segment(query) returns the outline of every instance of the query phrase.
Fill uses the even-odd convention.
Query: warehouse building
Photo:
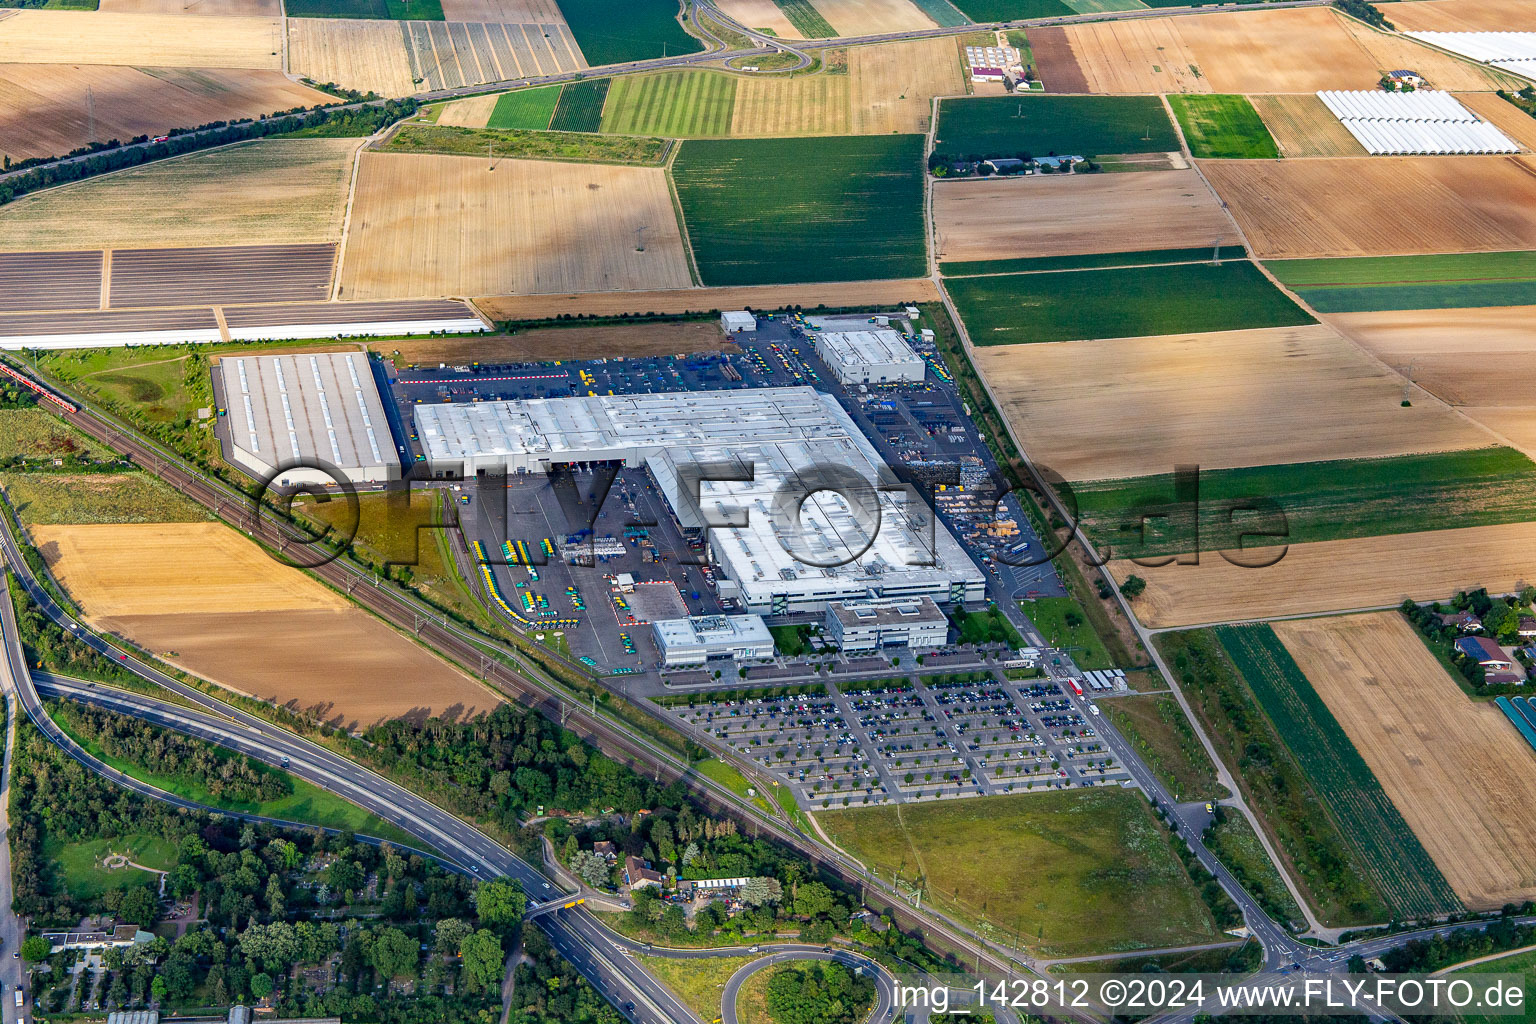
[[[500,472],[545,472],[555,465],[609,460],[649,469],[683,529],[707,531],[713,557],[724,572],[720,593],[759,615],[822,610],[829,601],[884,597],[930,597],[940,602],[981,600],[986,578],[924,501],[894,477],[871,444],[835,399],[806,386],[746,390],[617,395],[416,406],[415,423],[432,475],[445,478]]]
[[[368,357],[360,352],[224,357],[214,371],[224,411],[222,436],[225,459],[258,479],[266,479],[282,467],[299,461],[328,463],[346,479],[361,485],[400,479],[402,465]],[[279,486],[333,482],[331,477],[317,470],[280,471],[273,482]]]
[[[926,363],[911,348],[899,332],[889,329],[849,331],[826,331],[815,335],[816,351],[843,385],[872,384],[921,381],[925,377]]]
[[[843,653],[868,653],[887,647],[906,647],[915,651],[939,648],[946,646],[949,626],[947,617],[931,598],[923,597],[831,602],[826,607],[824,629]]]
[[[757,322],[755,317],[750,311],[726,311],[721,314],[720,321],[722,329],[727,335],[748,332],[755,332],[757,328]]]
[[[772,637],[761,616],[749,615],[711,615],[656,621],[652,625],[655,640],[665,668],[696,667],[718,657],[738,660],[771,659],[776,651]]]

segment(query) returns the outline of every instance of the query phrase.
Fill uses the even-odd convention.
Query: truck
[[[1079,682],[1074,678],[1068,678],[1068,682],[1075,694],[1080,697],[1083,696],[1084,692]]]
[[[19,987],[14,990],[14,1004],[18,1010],[24,1007],[24,994],[21,988]]]

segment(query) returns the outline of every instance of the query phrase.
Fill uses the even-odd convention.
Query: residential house
[[[1460,653],[1475,661],[1485,669],[1485,681],[1491,685],[1523,683],[1525,678],[1524,671],[1509,654],[1494,641],[1484,637],[1470,636],[1457,638],[1454,645]]]
[[[617,856],[617,850],[615,844],[610,841],[598,841],[593,844],[593,852],[603,857],[611,863],[616,862]]]
[[[1482,628],[1481,619],[1469,610],[1458,611],[1460,612],[1443,613],[1439,616],[1442,626],[1454,627],[1465,633],[1476,632]]]
[[[624,863],[625,880],[631,890],[646,887],[653,887],[660,889],[664,884],[664,876],[650,867],[649,863],[634,856],[626,856]]]
[[[1536,618],[1524,616],[1519,619],[1517,627],[1517,635],[1523,639],[1527,639],[1536,638]]]

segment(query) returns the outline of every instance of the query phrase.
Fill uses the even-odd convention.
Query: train
[[[78,412],[78,407],[50,388],[4,363],[0,363],[0,372],[18,382],[44,399],[68,413],[72,414]]]

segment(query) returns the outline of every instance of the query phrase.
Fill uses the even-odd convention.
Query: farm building
[[[1324,104],[1371,155],[1469,154],[1517,153],[1520,148],[1492,125],[1480,119],[1448,93],[1424,90],[1404,93],[1388,93],[1373,91],[1322,91],[1317,94]]]
[[[982,82],[1004,82],[1007,77],[1005,70],[997,67],[972,67],[969,73],[973,81]]]
[[[1455,644],[1457,651],[1475,661],[1485,669],[1485,679],[1490,684],[1520,683],[1524,681],[1524,673],[1514,658],[1495,642],[1484,637],[1470,636],[1457,638]]]
[[[720,593],[759,614],[822,610],[828,601],[874,597],[932,597],[935,601],[980,600],[986,578],[925,503],[913,499],[835,398],[807,387],[573,397],[535,400],[416,406],[413,416],[434,477],[548,471],[553,465],[611,460],[649,469],[683,529],[707,531],[714,556],[725,574]]]
[[[333,478],[316,469],[281,471],[296,462],[328,464],[353,483],[380,483],[401,478],[402,463],[368,358],[357,352],[225,357],[214,370],[217,397],[226,414],[220,419],[225,458],[258,479],[272,478],[280,487],[308,482],[331,483]]]
[[[710,659],[725,658],[740,660],[772,658],[775,652],[772,636],[759,615],[710,615],[658,621],[651,624],[664,667],[673,668],[703,665]]]
[[[728,311],[721,314],[720,323],[723,331],[727,334],[732,334],[744,332],[756,332],[757,324],[755,316],[747,311]]]
[[[926,363],[910,347],[899,332],[889,329],[851,331],[826,331],[815,335],[816,351],[843,385],[921,381],[925,377]]]
[[[1387,72],[1384,77],[1386,82],[1396,89],[1422,89],[1427,85],[1426,80],[1417,72],[1406,69],[1398,69]]]
[[[890,599],[832,602],[826,607],[824,628],[843,653],[863,653],[894,646],[920,650],[943,647],[947,641],[949,623],[946,616],[929,597],[917,599]]]

